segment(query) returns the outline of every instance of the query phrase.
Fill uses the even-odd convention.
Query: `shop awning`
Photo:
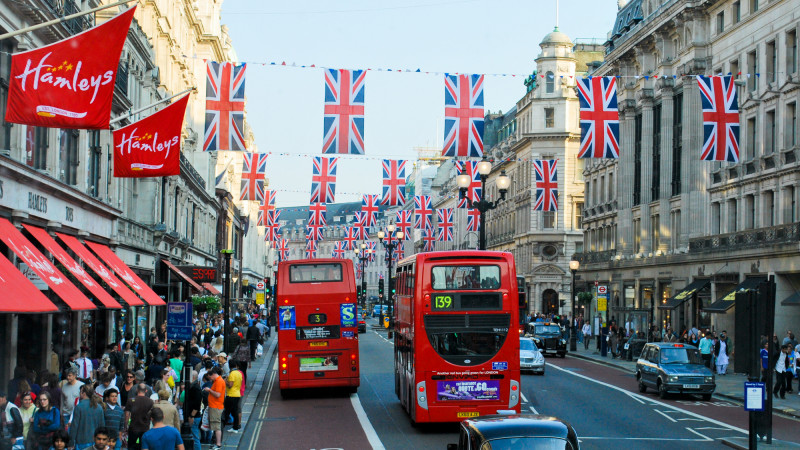
[[[111,267],[114,272],[118,275],[138,294],[151,306],[159,306],[167,304],[142,280],[108,247],[102,244],[85,241],[86,245],[105,262]]]
[[[203,285],[202,286],[209,292],[214,295],[221,295],[221,292],[210,283],[206,282],[201,284]]]
[[[36,313],[57,312],[58,308],[2,254],[0,254],[0,289],[3,295],[0,295],[0,313]]]
[[[106,308],[115,309],[120,309],[123,307],[79,265],[73,258],[68,255],[44,229],[25,224],[22,226],[30,232],[33,237],[41,244],[85,286]]]
[[[750,277],[752,278],[747,278],[742,282],[733,290],[707,307],[703,308],[703,312],[720,313],[725,313],[729,309],[735,305],[735,294],[740,291],[747,290],[756,289],[759,284],[766,281],[766,277]]]
[[[203,288],[198,283],[193,280],[186,274],[169,261],[165,259],[162,259],[162,262],[177,275],[182,279],[187,282],[190,286],[198,292],[202,292]]]
[[[786,306],[800,306],[800,292],[795,292],[795,293],[791,295],[785,299],[781,302],[781,305]]]
[[[125,303],[130,306],[144,306],[145,304],[139,297],[126,286],[94,256],[94,254],[74,237],[59,233],[55,233],[61,240],[68,247],[93,271],[113,290],[118,294]]]
[[[667,310],[671,310],[676,308],[692,297],[695,292],[704,288],[710,284],[710,279],[701,279],[694,281],[684,288],[674,296],[668,299],[665,303],[658,305],[658,309]]]
[[[0,218],[0,239],[21,259],[73,310],[92,310],[97,308],[93,302],[87,297],[62,273],[8,220]],[[25,297],[18,297],[16,301],[24,301]]]

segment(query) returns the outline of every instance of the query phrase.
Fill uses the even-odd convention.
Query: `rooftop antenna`
[[[558,30],[559,14],[559,0],[556,0],[556,30]]]

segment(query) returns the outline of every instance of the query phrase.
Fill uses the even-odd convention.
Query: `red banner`
[[[9,122],[45,127],[77,129],[108,129],[116,75],[121,53],[134,12],[135,6],[104,23],[65,40],[40,48],[15,54],[12,58],[7,110],[5,120]]]
[[[114,177],[148,177],[180,175],[180,140],[189,93],[182,98],[174,102],[162,110],[157,112],[146,118],[118,130],[113,130],[114,152]]]

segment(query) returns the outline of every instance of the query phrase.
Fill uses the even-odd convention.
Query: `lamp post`
[[[366,255],[372,251],[365,248],[367,247],[366,243],[362,243],[359,250],[358,245],[354,250],[355,257],[359,260],[361,267],[361,277],[362,293],[364,300],[364,306],[366,306],[366,300],[367,296],[366,292],[365,271],[365,262],[370,258]]]
[[[575,278],[575,275],[580,266],[580,262],[576,260],[570,260],[569,267],[572,274],[571,290],[572,302],[572,313],[570,343],[570,351],[573,352],[577,351],[577,333],[576,310]]]
[[[223,285],[223,297],[224,301],[223,316],[223,342],[226,347],[229,340],[229,318],[230,296],[230,282],[231,280],[230,267],[233,250],[229,249],[224,249],[219,252],[223,255],[225,262],[225,266],[224,271],[225,281]]]
[[[483,158],[477,165],[477,169],[481,180],[482,198],[474,203],[471,198],[466,197],[467,202],[470,209],[477,209],[480,213],[480,223],[479,246],[481,250],[486,250],[486,241],[485,212],[496,208],[500,202],[504,200],[510,184],[510,179],[502,169],[500,176],[497,178],[496,183],[500,193],[500,199],[494,202],[485,200],[486,194],[486,189],[485,184],[492,167],[491,162],[487,161],[485,154]],[[466,174],[457,175],[457,184],[459,188],[459,198],[465,198],[468,188],[472,181],[470,175]]]
[[[390,326],[393,326],[393,302],[394,282],[392,275],[392,259],[394,250],[395,250],[404,237],[403,231],[397,230],[395,225],[391,223],[387,225],[386,230],[388,234],[382,230],[378,232],[378,238],[388,253],[387,264],[388,292],[386,295],[389,306]],[[381,323],[383,323],[383,310],[381,306]]]

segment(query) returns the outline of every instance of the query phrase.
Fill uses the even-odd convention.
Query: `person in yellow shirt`
[[[229,363],[232,365],[230,374],[227,376],[226,385],[227,389],[224,404],[224,410],[223,417],[227,420],[230,414],[233,418],[233,423],[232,428],[227,429],[226,432],[237,433],[241,432],[241,412],[240,408],[241,400],[241,390],[243,379],[243,374],[240,367],[241,363],[246,367],[247,361],[233,361]]]

